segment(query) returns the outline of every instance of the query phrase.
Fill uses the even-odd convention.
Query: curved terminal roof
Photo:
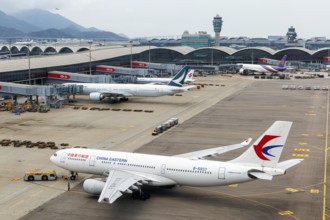
[[[186,46],[179,46],[175,47],[154,47],[153,49],[163,50],[161,49],[167,50],[171,50],[179,53],[183,55],[185,55],[195,50],[194,48]]]
[[[271,48],[265,47],[246,47],[248,48],[244,48],[237,51],[238,52],[239,52],[247,50],[259,50],[270,54],[271,55],[272,55],[276,53],[276,51]]]
[[[266,56],[272,58],[276,58],[284,53],[288,53],[288,57],[290,60],[290,54],[292,54],[293,59],[309,60],[318,59],[322,56],[326,56],[327,52],[330,48],[324,48],[316,51],[312,51],[305,48],[297,47],[288,48],[276,51],[267,47],[249,47],[238,50],[228,47],[208,47],[196,49],[187,46],[167,47],[143,46],[119,46],[111,46],[107,47],[99,46],[92,47],[91,58],[92,62],[97,61],[108,60],[114,58],[125,56],[129,56],[130,54],[137,55],[150,50],[157,50],[161,53],[167,53],[171,51],[175,52],[184,56],[191,56],[195,52],[199,53],[206,50],[214,50],[222,53],[215,53],[219,58],[223,59],[224,56],[233,56],[233,58],[238,55],[243,57],[252,50],[260,50],[260,56]],[[75,65],[83,63],[90,63],[90,58],[89,45],[85,46],[45,46],[27,46],[13,45],[11,48],[12,53],[26,53],[29,49],[31,50],[30,63],[31,69],[37,69],[51,67],[55,67]],[[26,56],[10,59],[0,59],[0,72],[10,72],[24,70],[28,70],[28,57]],[[8,52],[9,47],[5,45],[6,46],[0,46],[2,52]],[[48,54],[47,56],[35,56],[41,53]]]
[[[81,63],[88,63],[90,59],[89,51],[85,51],[77,53],[69,53],[56,55],[42,56],[30,56],[30,63],[31,69],[36,69],[48,67],[53,67],[62,66],[73,65]],[[92,50],[92,61],[100,60],[104,60],[131,54],[131,47],[113,46],[114,47],[104,49],[100,49]],[[5,72],[16,71],[28,68],[28,57],[24,56],[24,57],[16,59],[8,59],[0,60],[0,72]],[[140,47],[132,47],[132,54],[138,54],[147,50],[149,50],[149,46],[144,46]]]
[[[207,50],[207,49],[211,50],[215,50],[226,53],[226,54],[230,55],[234,54],[237,50],[233,48],[229,47],[220,46],[218,47],[205,47],[192,50],[191,52],[193,52],[201,50]]]
[[[314,53],[310,50],[305,48],[299,47],[288,47],[290,48],[286,48],[276,51],[276,53],[279,53],[291,50],[294,50],[307,53],[307,54],[311,55]]]

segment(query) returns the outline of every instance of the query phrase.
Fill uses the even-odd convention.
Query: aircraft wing
[[[146,181],[147,179],[141,176],[131,173],[123,171],[113,170],[111,170],[108,177],[104,187],[102,191],[98,200],[99,203],[112,203],[122,195],[127,190],[131,187],[137,188],[138,187],[133,185],[137,183],[137,182],[142,181]],[[141,185],[140,182],[139,185]]]
[[[237,149],[241,148],[245,146],[248,146],[252,140],[251,138],[248,139],[239,144],[232,145],[219,147],[202,150],[192,152],[176,155],[173,156],[178,157],[192,159],[203,159],[201,158],[212,156],[216,154],[220,154]]]

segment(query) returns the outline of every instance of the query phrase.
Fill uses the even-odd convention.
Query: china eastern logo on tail
[[[254,149],[258,157],[262,160],[270,160],[265,156],[276,157],[268,152],[268,151],[274,148],[281,147],[283,147],[283,145],[273,145],[267,146],[266,144],[270,141],[276,138],[280,137],[281,136],[265,135],[259,142],[257,145],[254,145]]]

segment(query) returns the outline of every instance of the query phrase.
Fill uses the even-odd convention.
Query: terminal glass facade
[[[188,46],[194,48],[209,47],[211,42],[211,36],[205,32],[199,32],[196,34],[189,34],[188,30],[187,32],[186,30],[182,36],[181,42],[182,46]]]

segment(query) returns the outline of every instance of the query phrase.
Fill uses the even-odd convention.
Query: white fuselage
[[[142,84],[152,83],[161,84],[167,84],[173,79],[171,78],[145,78],[147,77],[142,78],[138,77],[136,80],[137,83]],[[188,83],[193,82],[193,80],[185,79],[184,83]]]
[[[149,182],[150,185],[179,185],[202,186],[213,186],[226,185],[234,183],[239,183],[254,180],[248,176],[248,171],[254,169],[263,169],[260,167],[241,165],[233,163],[204,160],[195,160],[170,156],[165,156],[131,153],[110,151],[87,149],[68,149],[66,150],[61,150],[51,157],[51,161],[57,165],[67,170],[77,172],[101,175],[106,175],[111,170],[117,170],[134,173],[148,178],[154,180]]]
[[[249,64],[237,64],[243,67],[241,69],[240,71],[242,72],[242,70],[249,70],[253,72],[266,73],[276,73],[285,71],[286,69],[285,67],[281,67],[269,65],[250,64]]]
[[[269,71],[263,68],[262,67],[261,65],[251,64],[243,64],[242,68],[248,70],[250,70],[256,72],[269,72]]]
[[[144,85],[132,84],[109,84],[87,83],[67,83],[66,85],[70,84],[81,85],[83,86],[83,94],[88,95],[91,93],[97,92],[107,94],[105,93],[118,94],[124,96],[141,96],[145,97],[152,96],[159,96],[172,95],[177,93],[184,92],[187,90],[185,87],[179,87],[164,85],[152,85],[148,84]]]

